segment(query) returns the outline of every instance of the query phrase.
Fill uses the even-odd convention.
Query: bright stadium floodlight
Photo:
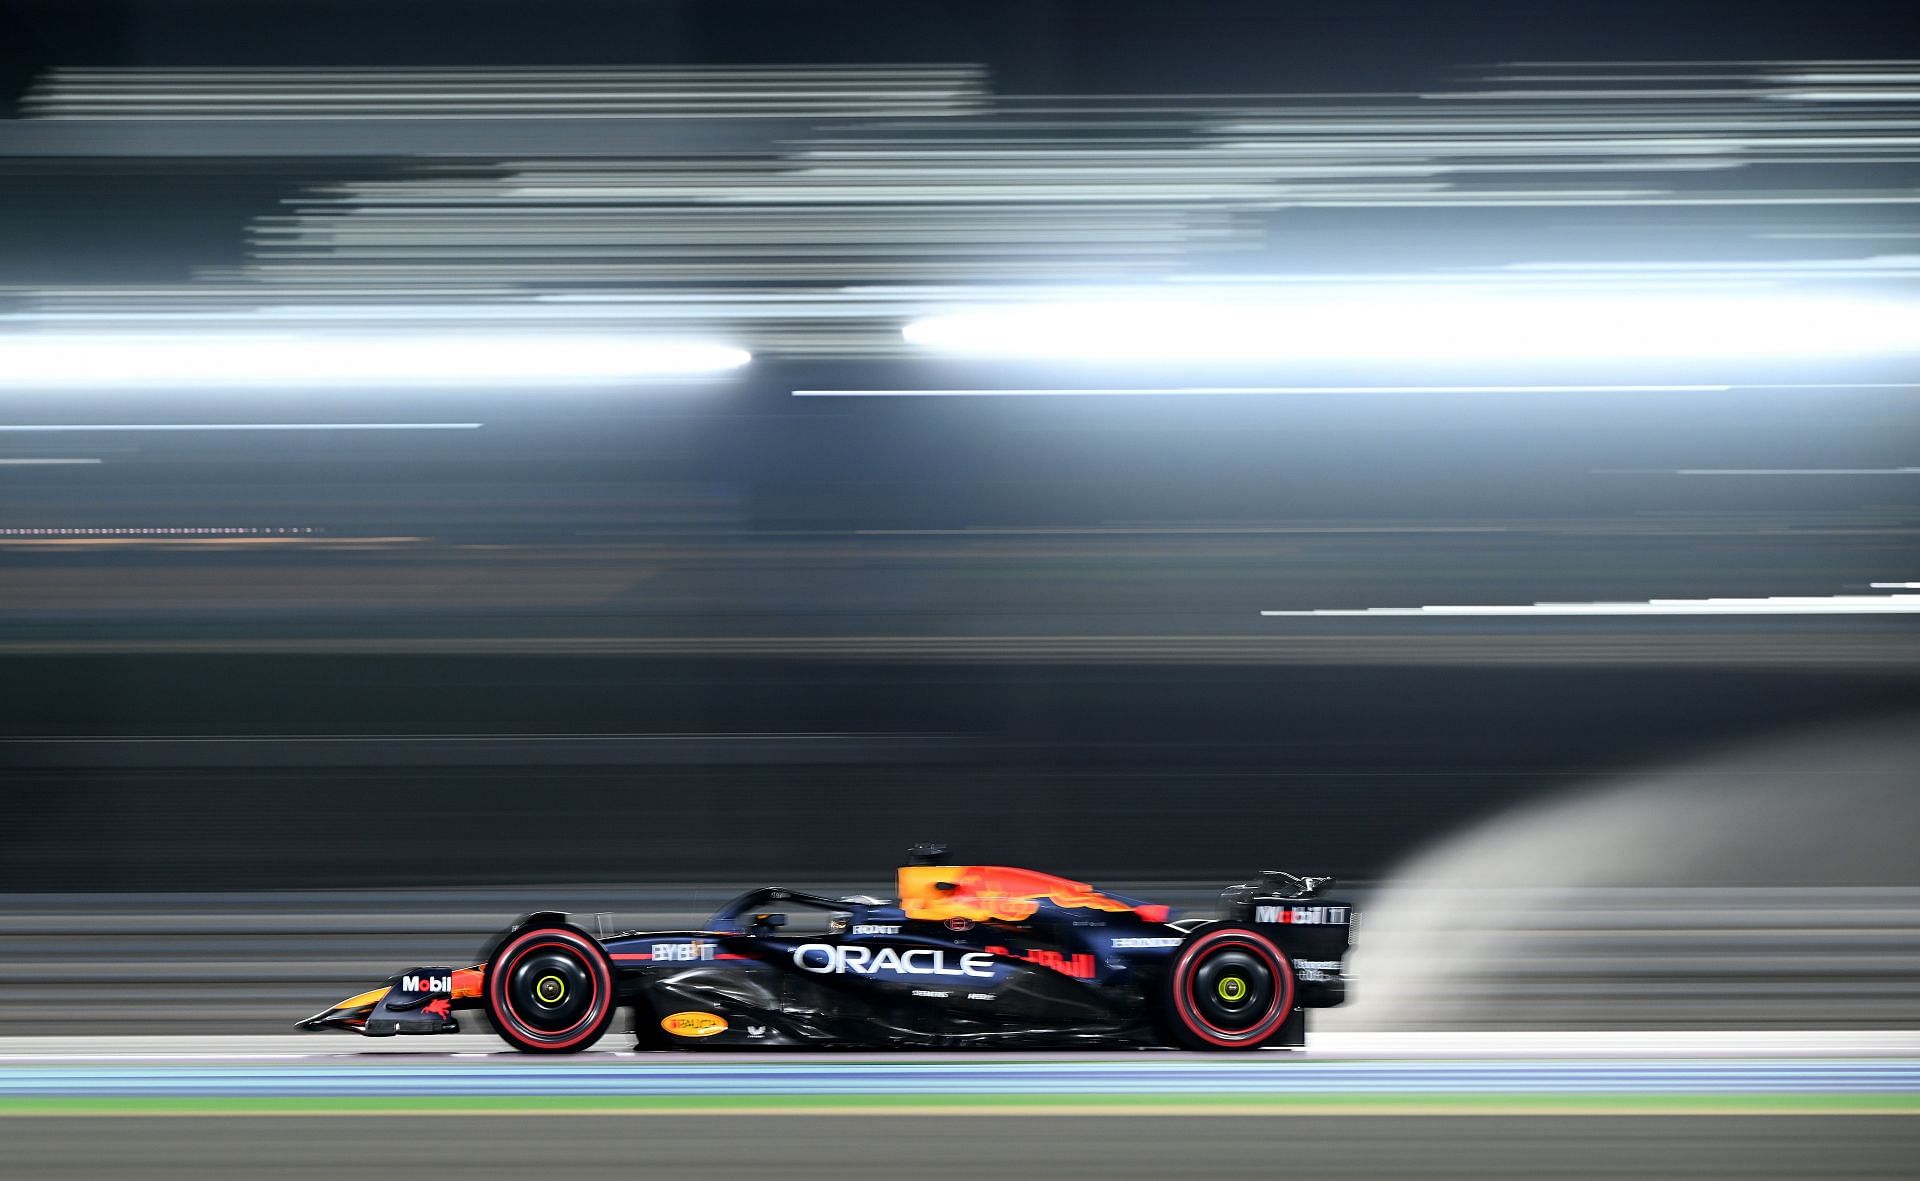
[[[947,354],[988,358],[1087,361],[1126,360],[1397,360],[1401,361],[1710,359],[1855,357],[1920,352],[1920,302],[1820,296],[1589,295],[1373,294],[1347,291],[1321,294],[1120,298],[1001,305],[932,315],[909,323],[902,333],[913,344]]]
[[[564,335],[345,335],[193,334],[102,335],[46,334],[0,335],[0,388],[90,387],[421,386],[605,383],[636,379],[713,374],[741,367],[751,359],[746,351],[719,343]]]

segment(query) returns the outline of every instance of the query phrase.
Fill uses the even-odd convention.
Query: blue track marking
[[[1611,1095],[1920,1094],[1920,1058],[1848,1058],[1390,1061],[1133,1059],[1110,1062],[821,1062],[605,1058],[544,1061],[492,1056],[471,1061],[317,1060],[299,1062],[63,1065],[0,1064],[0,1097],[159,1096],[552,1096],[1093,1095]]]

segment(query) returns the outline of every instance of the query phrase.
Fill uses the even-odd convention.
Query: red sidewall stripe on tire
[[[1184,950],[1175,966],[1174,1006],[1176,1014],[1189,1033],[1215,1046],[1233,1048],[1261,1042],[1278,1028],[1292,1008],[1295,987],[1291,967],[1284,955],[1271,941],[1251,932],[1224,931],[1204,934]],[[1224,1030],[1207,1022],[1191,1001],[1190,986],[1203,954],[1223,945],[1238,945],[1265,959],[1277,982],[1275,1000],[1261,1019],[1241,1031]]]
[[[501,965],[497,978],[500,986],[498,997],[501,1011],[515,1026],[520,1036],[545,1048],[562,1049],[584,1040],[594,1031],[604,1011],[603,997],[612,982],[602,980],[605,970],[597,945],[591,946],[571,932],[546,929],[525,933],[509,944],[495,960]],[[505,982],[514,962],[528,952],[547,946],[561,947],[572,952],[581,959],[593,983],[594,992],[582,1017],[572,1025],[556,1032],[541,1031],[530,1025],[524,1016],[516,1011]]]

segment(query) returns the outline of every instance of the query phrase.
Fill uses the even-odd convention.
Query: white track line
[[[1920,1029],[1913,1030],[1597,1031],[1454,1031],[1332,1032],[1310,1034],[1306,1056],[1321,1059],[1496,1059],[1735,1058],[1920,1056]],[[25,1037],[0,1039],[0,1062],[92,1063],[149,1060],[220,1062],[329,1060],[352,1061],[396,1055],[473,1063],[517,1059],[491,1034],[467,1034],[369,1039],[347,1034],[274,1035]],[[965,1051],[968,1061],[1115,1061],[1128,1052]],[[778,1060],[788,1063],[810,1059],[837,1062],[932,1060],[949,1056],[936,1051],[781,1053]],[[625,1034],[613,1033],[587,1059],[638,1058]],[[727,1054],[715,1058],[736,1063],[751,1055]],[[1170,1051],[1145,1051],[1158,1056],[1179,1056]],[[699,1058],[675,1057],[682,1064]]]

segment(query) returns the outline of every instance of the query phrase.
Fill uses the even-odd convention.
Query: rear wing
[[[1299,1003],[1307,1007],[1324,1007],[1341,1004],[1346,996],[1345,958],[1351,945],[1351,932],[1357,915],[1349,902],[1321,895],[1320,891],[1335,883],[1330,877],[1303,877],[1280,871],[1265,871],[1255,880],[1226,888],[1221,894],[1225,921],[1257,927],[1275,941],[1292,961],[1299,988]]]

